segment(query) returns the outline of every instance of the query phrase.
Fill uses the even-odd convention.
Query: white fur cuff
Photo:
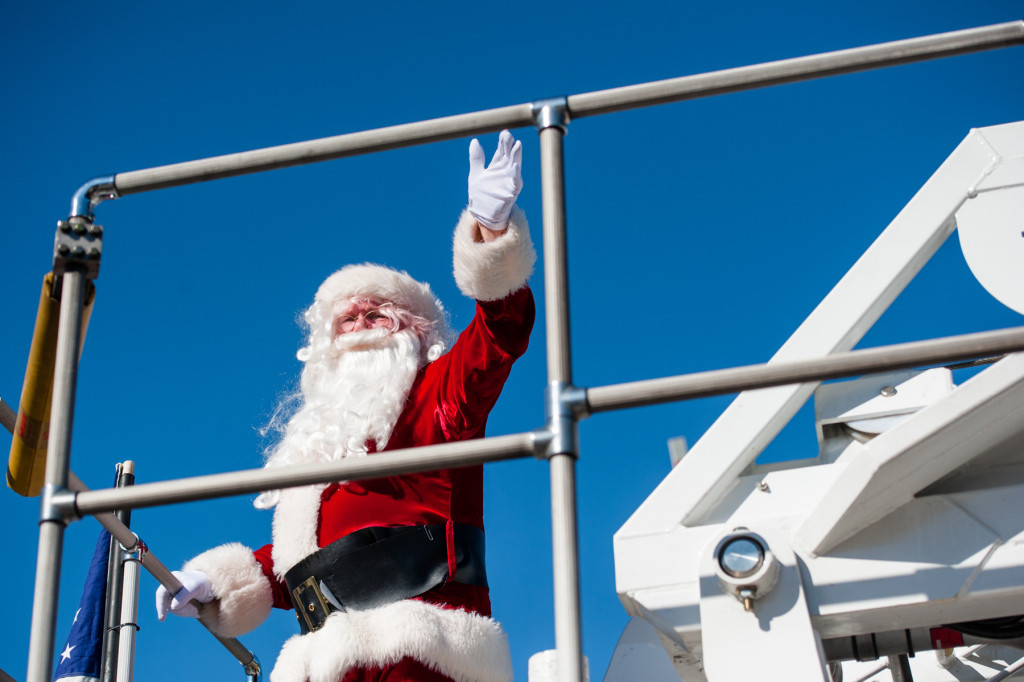
[[[201,617],[214,633],[226,637],[233,637],[247,633],[261,624],[271,612],[273,598],[270,585],[259,564],[255,559],[251,550],[238,543],[230,543],[208,550],[186,563],[182,570],[199,570],[211,577],[214,594],[218,597],[203,609]]]
[[[387,666],[409,656],[459,682],[508,682],[512,677],[511,660],[506,636],[500,625],[491,618],[460,610],[449,610],[417,600],[405,600],[367,611],[336,612],[330,615],[322,628],[316,632],[291,637],[284,645],[270,677],[271,682],[338,682],[349,669]]]
[[[462,293],[476,300],[485,301],[499,300],[523,287],[532,273],[536,257],[525,215],[518,207],[513,207],[508,229],[501,237],[489,242],[478,242],[473,238],[479,233],[474,216],[467,209],[463,212],[456,227],[453,245],[453,259],[455,280]]]

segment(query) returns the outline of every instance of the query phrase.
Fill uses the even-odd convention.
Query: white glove
[[[521,142],[515,140],[509,131],[503,130],[500,134],[497,148],[489,166],[484,168],[484,150],[477,139],[471,140],[469,152],[470,169],[468,181],[469,210],[481,225],[491,230],[500,231],[506,229],[511,210],[522,187],[521,166],[522,149]]]
[[[200,571],[172,571],[173,575],[182,583],[182,589],[174,596],[161,584],[156,591],[156,608],[159,621],[163,621],[168,611],[177,615],[187,617],[198,617],[198,611],[192,600],[206,604],[215,598],[212,587],[212,583],[208,575]]]

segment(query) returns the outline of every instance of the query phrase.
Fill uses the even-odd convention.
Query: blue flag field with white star
[[[104,613],[107,585],[107,567],[110,544],[110,533],[104,529],[100,533],[86,579],[79,608],[66,643],[61,653],[54,677],[54,682],[90,682],[99,680],[104,631]]]

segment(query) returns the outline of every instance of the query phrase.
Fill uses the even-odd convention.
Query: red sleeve
[[[292,602],[286,584],[278,580],[274,573],[273,567],[272,550],[272,545],[269,544],[253,552],[254,558],[260,565],[264,574],[267,578],[272,591],[273,603],[273,607],[289,610],[293,608]]]
[[[532,293],[528,287],[523,288],[498,301],[477,302],[476,314],[449,353],[427,368],[441,374],[435,377],[439,403],[442,407],[442,425],[450,440],[462,440],[482,435],[487,416],[497,400],[514,362],[526,351],[535,318],[535,307]]]

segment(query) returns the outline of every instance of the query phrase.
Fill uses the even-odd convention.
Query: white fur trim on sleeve
[[[259,626],[271,612],[273,598],[270,584],[250,549],[238,543],[230,543],[206,551],[185,564],[184,570],[202,571],[210,577],[216,598],[201,610],[201,618],[215,634],[226,637],[232,637],[244,634]]]
[[[478,230],[474,216],[467,210],[463,212],[456,227],[453,244],[453,259],[455,280],[462,293],[477,300],[486,301],[499,300],[523,287],[532,273],[536,257],[525,215],[518,207],[513,207],[507,231],[499,238],[489,242],[475,242]]]
[[[417,600],[405,600],[367,611],[336,612],[330,615],[322,628],[306,635],[295,635],[286,641],[270,676],[272,682],[337,682],[351,669],[381,667],[396,663],[406,657],[412,657],[458,682],[508,682],[512,677],[512,667],[506,635],[500,625],[491,618],[461,610],[446,609]]]

